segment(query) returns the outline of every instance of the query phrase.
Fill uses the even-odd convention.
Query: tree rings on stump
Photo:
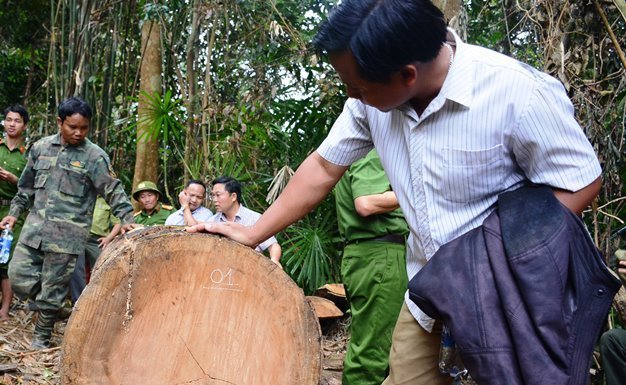
[[[299,288],[282,270],[263,255],[235,242],[212,235],[186,233],[179,227],[154,227],[134,231],[111,244],[104,252],[96,266],[91,281],[76,304],[66,328],[62,349],[61,376],[62,384],[229,384],[252,385],[279,384],[317,385],[320,377],[321,355],[320,343],[321,335],[315,313]]]

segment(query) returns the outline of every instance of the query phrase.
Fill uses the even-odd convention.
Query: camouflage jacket
[[[23,210],[31,209],[23,228],[20,239],[25,245],[45,251],[73,254],[79,254],[83,252],[90,230],[95,202],[98,195],[102,196],[112,208],[113,214],[125,223],[133,223],[132,206],[120,182],[113,174],[107,154],[99,147],[88,140],[76,146],[62,145],[59,134],[43,138],[35,143],[30,150],[25,168],[18,182],[18,191],[11,203],[9,214],[17,218]]]

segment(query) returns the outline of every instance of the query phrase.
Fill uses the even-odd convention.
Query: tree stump
[[[335,318],[342,317],[344,314],[335,304],[334,302],[326,298],[315,296],[307,296],[306,298],[308,299],[312,306],[318,319],[329,318]]]
[[[61,378],[63,384],[230,384],[253,385],[276,384],[319,384],[321,362],[320,329],[314,312],[300,289],[282,270],[261,254],[230,240],[207,234],[188,234],[178,227],[159,226],[134,231],[111,244],[104,252],[97,264],[91,281],[76,304],[66,328],[62,347]]]

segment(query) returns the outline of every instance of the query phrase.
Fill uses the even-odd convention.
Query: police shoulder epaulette
[[[162,208],[167,209],[165,210],[170,210],[170,211],[174,209],[174,207],[170,205],[162,204]]]
[[[133,214],[134,218],[135,217],[141,214],[142,211],[141,210],[134,213]]]

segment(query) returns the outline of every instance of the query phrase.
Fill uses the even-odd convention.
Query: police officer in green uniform
[[[4,217],[8,214],[11,200],[15,195],[17,191],[17,182],[26,163],[25,153],[26,149],[25,144],[24,135],[29,119],[29,115],[27,111],[23,106],[16,104],[6,108],[4,111],[4,136],[0,140],[0,218]],[[0,276],[2,296],[2,300],[0,310],[0,320],[7,320],[9,316],[9,310],[13,294],[8,276],[8,271],[9,261],[0,265]],[[16,222],[13,229],[13,235],[14,239],[11,249],[11,255],[13,254],[24,220],[25,215],[21,215]]]
[[[386,376],[393,329],[404,300],[407,283],[405,240],[408,233],[408,228],[377,154],[373,149],[366,157],[354,163],[344,175],[335,188],[336,207],[340,234],[345,243],[341,268],[342,278],[350,306],[352,320],[350,327],[351,337],[345,358],[342,385],[380,385]]]
[[[156,184],[150,181],[141,181],[132,194],[133,198],[141,204],[142,208],[143,209],[134,213],[135,223],[145,225],[143,226],[163,225],[170,214],[172,214],[175,210],[173,206],[163,204],[160,201],[161,194],[156,185]]]
[[[94,206],[98,195],[103,196],[116,216],[129,228],[133,222],[132,207],[120,181],[114,176],[107,153],[87,139],[92,113],[91,108],[83,99],[72,97],[59,104],[57,122],[59,133],[42,139],[34,144],[28,154],[27,163],[18,183],[18,191],[11,203],[10,214],[1,220],[0,226],[8,225],[13,226],[21,213],[32,204],[9,268],[9,274],[13,289],[20,298],[34,297],[39,313],[35,326],[32,348],[41,349],[50,346],[51,333],[69,289],[69,281],[78,255],[84,251],[91,225]]]

